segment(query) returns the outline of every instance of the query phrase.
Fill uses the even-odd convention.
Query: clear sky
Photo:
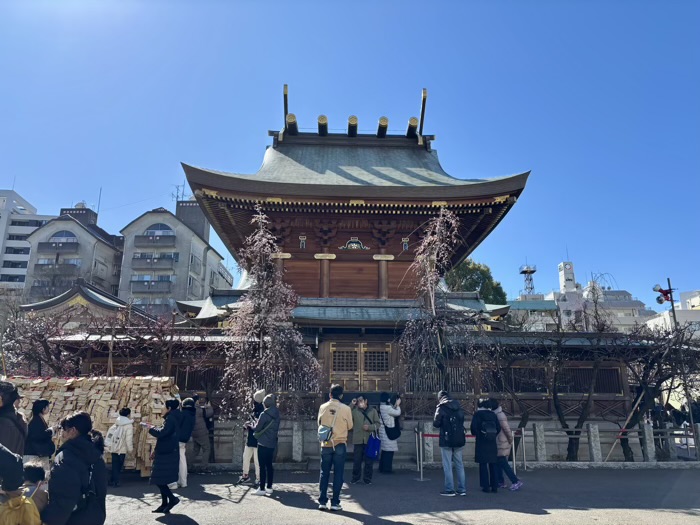
[[[57,213],[59,208],[82,200],[95,205],[102,187],[100,226],[115,233],[141,212],[160,206],[173,208],[172,194],[184,178],[180,162],[227,171],[254,173],[262,161],[268,130],[282,128],[282,84],[290,85],[290,107],[304,127],[313,127],[318,114],[328,114],[331,128],[341,128],[350,114],[358,115],[361,129],[375,129],[377,118],[387,115],[391,129],[404,130],[408,118],[419,113],[421,87],[430,90],[424,132],[438,135],[434,145],[447,172],[459,178],[495,177],[533,170],[527,188],[508,216],[472,256],[489,265],[512,299],[523,286],[517,268],[526,261],[539,267],[534,282],[541,293],[558,287],[556,265],[567,257],[575,263],[578,281],[585,284],[592,272],[610,274],[612,283],[656,307],[651,286],[669,276],[680,290],[700,289],[700,223],[700,1],[422,1],[254,1],[4,0],[0,5],[0,188],[14,187],[43,213]]]

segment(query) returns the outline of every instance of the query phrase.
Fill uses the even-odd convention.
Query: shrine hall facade
[[[404,134],[388,134],[388,119],[380,118],[375,133],[359,134],[357,117],[349,117],[346,133],[329,133],[327,117],[318,117],[318,132],[301,132],[294,114],[285,114],[285,129],[268,133],[272,140],[265,152],[261,168],[254,174],[229,173],[182,164],[192,191],[214,228],[234,258],[238,259],[246,237],[254,231],[251,222],[256,206],[261,206],[279,243],[278,263],[286,280],[300,297],[294,318],[323,365],[326,382],[341,382],[348,391],[404,390],[398,371],[397,333],[417,307],[415,283],[410,268],[426,221],[445,207],[460,217],[460,244],[454,254],[453,265],[468,257],[515,205],[525,186],[530,172],[486,180],[453,177],[443,169],[433,148],[434,136],[422,134],[422,121],[412,117]],[[489,308],[474,294],[451,294],[450,300],[463,307],[485,311]],[[194,316],[207,316],[213,305],[179,302],[180,308]],[[211,297],[222,308],[242,293],[236,290]],[[244,275],[240,288],[246,288]]]

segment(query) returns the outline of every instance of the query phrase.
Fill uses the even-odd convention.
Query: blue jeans
[[[497,478],[499,484],[504,484],[504,479],[503,474],[505,473],[510,480],[512,484],[516,484],[519,480],[513,470],[509,462],[507,456],[498,456],[497,471]]]
[[[457,492],[466,492],[466,477],[464,468],[462,455],[464,447],[452,448],[440,448],[441,451],[444,474],[444,491],[455,491],[454,487],[453,466],[457,473],[457,481],[458,483]]]
[[[334,472],[333,481],[333,493],[331,501],[331,505],[340,505],[340,494],[344,480],[343,478],[347,448],[345,444],[339,444],[334,447],[322,447],[321,452],[320,494],[318,502],[324,506],[328,501],[327,492],[329,482],[331,466]]]

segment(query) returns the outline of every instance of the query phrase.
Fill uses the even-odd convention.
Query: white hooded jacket
[[[116,445],[112,446],[110,452],[116,454],[128,454],[133,452],[133,421],[127,417],[123,416],[119,416],[116,421],[115,425],[122,427],[122,431],[121,438]]]

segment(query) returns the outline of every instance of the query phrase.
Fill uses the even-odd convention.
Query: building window
[[[145,281],[152,281],[154,277],[150,274],[135,274],[133,275],[132,276],[132,281],[140,281],[138,282]]]
[[[25,282],[26,275],[9,275],[3,274],[1,275],[0,276],[0,282],[12,282],[16,283]]]
[[[175,276],[173,275],[158,275],[157,278],[158,281],[165,282],[175,282]]]
[[[6,247],[5,254],[18,255],[28,255],[30,252],[30,248]]]
[[[4,261],[3,264],[3,268],[9,268],[20,269],[27,268],[27,261]]]
[[[8,240],[19,241],[26,241],[28,237],[28,235],[18,235],[12,234],[8,236]]]
[[[78,242],[77,237],[72,232],[65,230],[54,233],[49,240],[49,242],[65,243]]]
[[[175,234],[171,227],[166,224],[162,223],[155,223],[145,230],[144,235],[149,236],[174,236]]]
[[[59,261],[63,263],[64,264],[70,265],[74,265],[77,267],[81,267],[82,261],[82,259],[78,258],[69,258],[62,261]]]

